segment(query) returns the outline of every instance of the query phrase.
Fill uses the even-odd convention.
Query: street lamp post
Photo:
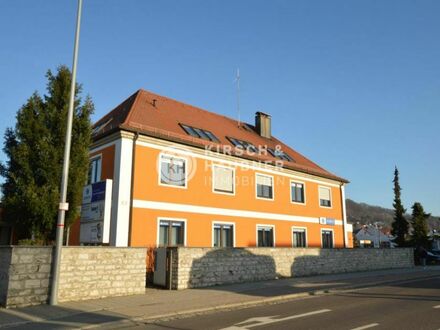
[[[70,95],[65,142],[63,168],[61,181],[60,196],[56,233],[56,242],[53,261],[52,274],[52,278],[50,294],[50,305],[57,305],[58,301],[58,292],[59,272],[61,255],[61,251],[63,243],[64,226],[65,218],[65,213],[68,209],[68,204],[66,201],[70,158],[71,138],[73,115],[74,102],[75,98],[76,76],[78,52],[82,4],[82,0],[78,0],[77,19],[74,46],[72,71]]]

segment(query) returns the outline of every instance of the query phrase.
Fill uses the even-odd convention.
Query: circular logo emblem
[[[159,174],[161,183],[175,186],[186,187],[187,183],[192,179],[195,174],[197,165],[195,158],[187,154],[186,149],[175,147],[167,147],[159,154],[157,164],[157,173]]]

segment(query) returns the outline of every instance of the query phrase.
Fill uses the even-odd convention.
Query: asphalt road
[[[319,296],[270,305],[261,306],[233,311],[213,313],[152,324],[143,324],[131,329],[166,330],[203,330],[214,329],[235,330],[254,329],[258,330],[269,329],[293,329],[297,330],[306,329],[350,329],[354,330],[371,329],[395,329],[440,330],[440,276],[427,279],[407,281],[338,294]]]

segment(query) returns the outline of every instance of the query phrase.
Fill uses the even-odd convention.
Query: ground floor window
[[[234,243],[233,240],[233,234],[234,226],[231,224],[225,224],[215,223],[213,227],[213,243],[214,247],[233,247]]]
[[[257,241],[258,247],[273,247],[274,245],[274,234],[273,227],[271,226],[258,226],[257,229],[258,243]]]
[[[322,230],[322,248],[333,248],[333,232],[330,230]]]
[[[171,220],[160,220],[159,237],[159,246],[173,246],[184,245],[184,236],[185,224],[183,221]]]
[[[306,229],[300,228],[294,228],[293,231],[293,247],[302,247],[302,248],[306,247]]]

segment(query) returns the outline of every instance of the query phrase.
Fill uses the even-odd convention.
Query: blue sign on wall
[[[107,181],[100,181],[102,182],[97,182],[92,184],[92,192],[91,203],[100,201],[105,200],[106,182]]]
[[[335,219],[333,218],[326,218],[326,224],[329,225],[335,225]]]

